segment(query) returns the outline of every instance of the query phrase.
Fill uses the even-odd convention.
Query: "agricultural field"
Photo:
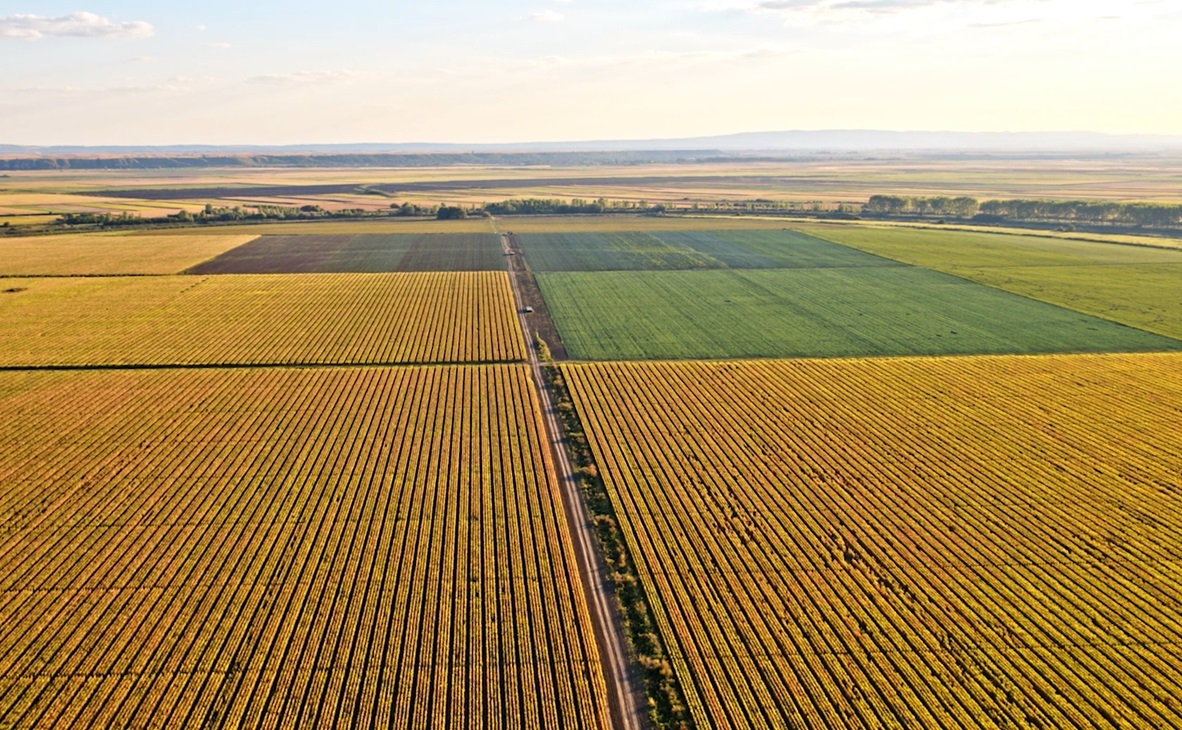
[[[1182,339],[1182,251],[1143,246],[1113,244],[1029,236],[919,230],[889,230],[851,226],[836,226],[810,229],[814,235],[881,256],[953,274],[980,283],[1167,336]]]
[[[931,228],[891,228],[860,225],[793,225],[819,238],[910,264],[955,272],[995,267],[1121,265],[1182,263],[1182,251],[1142,245],[1126,245],[1039,235],[987,233]]]
[[[505,269],[504,255],[498,238],[489,232],[481,234],[424,234],[415,236],[370,234],[348,235],[265,235],[191,268],[187,273],[198,274],[287,273],[375,273],[409,271],[476,271]]]
[[[524,234],[517,236],[533,269],[542,272],[567,271],[658,270],[797,268],[822,268],[876,266],[898,266],[898,262],[864,253],[801,233],[787,230],[724,230],[720,231],[647,231],[579,233]]]
[[[605,683],[529,370],[521,365],[394,368],[0,372],[0,581],[0,725],[7,727],[208,727],[607,728]]]
[[[38,214],[42,213],[58,215],[69,212],[97,212],[130,213],[146,217],[161,217],[183,210],[195,212],[202,207],[194,203],[161,202],[151,200],[68,194],[61,192],[35,192],[6,190],[0,187],[0,216]]]
[[[562,367],[697,727],[952,728],[1179,727],[1182,715],[1182,451],[1182,356],[1177,354],[734,362],[571,364]]]
[[[523,361],[525,352],[508,275],[503,272],[428,272],[383,274],[266,275],[0,279],[0,367],[154,365],[395,364]]]
[[[469,218],[460,220],[404,219],[387,219],[337,220],[315,220],[217,225],[216,232],[226,234],[348,236],[370,234],[393,235],[449,234],[469,234],[488,233],[490,229],[489,221],[478,218]],[[155,232],[161,235],[182,235],[191,229],[168,229]]]
[[[1059,159],[969,159],[954,155],[944,159],[902,155],[870,160],[856,154],[774,161],[704,160],[694,163],[662,164],[536,166],[488,165],[393,168],[234,168],[14,171],[0,181],[0,208],[10,195],[19,206],[21,196],[91,194],[78,204],[115,210],[166,203],[175,210],[207,199],[192,192],[225,187],[225,199],[251,193],[250,188],[307,187],[288,194],[316,204],[353,192],[360,186],[381,186],[398,200],[414,199],[432,203],[459,201],[479,203],[526,193],[542,197],[616,198],[676,204],[687,198],[705,200],[760,198],[806,202],[860,201],[880,192],[907,195],[969,195],[980,198],[1037,198],[1168,202],[1182,202],[1182,177],[1177,154]],[[94,192],[151,189],[164,193],[170,200],[98,198]],[[319,193],[324,186],[339,188],[333,192]]]
[[[855,268],[779,269],[738,271],[580,272],[538,274],[538,280],[570,357],[593,360],[783,357],[832,357],[900,355],[1003,354],[1170,350],[1182,348],[1181,342],[924,269],[909,267],[869,267]]]
[[[185,235],[117,234],[74,234],[11,238],[0,243],[0,277],[27,276],[126,275],[176,274],[189,267],[254,240],[254,235],[230,235],[195,233],[189,228]]]
[[[526,216],[496,219],[501,230],[525,234],[597,233],[672,231],[715,231],[784,230],[786,224],[783,219],[744,217],[730,217],[682,216],[660,217],[621,214],[598,216]]]

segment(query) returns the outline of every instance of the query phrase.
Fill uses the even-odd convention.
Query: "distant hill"
[[[455,154],[523,152],[710,152],[714,153],[890,151],[1055,151],[1118,152],[1182,149],[1182,135],[1112,135],[1089,132],[979,132],[851,130],[754,132],[691,138],[627,140],[604,140],[481,144],[430,143],[384,143],[265,145],[75,146],[71,145],[43,146],[0,145],[0,156],[53,157],[155,155],[165,156],[304,155],[352,155],[446,153]]]

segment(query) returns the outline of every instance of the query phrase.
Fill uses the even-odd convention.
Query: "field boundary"
[[[680,682],[674,670],[651,609],[649,600],[619,525],[612,501],[595,462],[585,431],[560,366],[551,364],[543,368],[544,388],[553,394],[566,451],[575,464],[570,481],[571,486],[578,490],[581,504],[589,515],[599,559],[610,574],[602,578],[614,593],[618,627],[626,636],[632,660],[639,671],[639,678],[648,701],[650,722],[657,728],[690,728],[694,727]]]
[[[540,340],[545,346],[545,361],[565,361],[569,359],[569,355],[545,298],[542,293],[535,274],[528,261],[517,236],[512,233],[505,233],[500,235],[505,256],[508,260],[507,265],[517,298],[519,307],[523,310],[528,308],[533,324],[526,333],[532,335],[526,339],[536,342]]]
[[[604,675],[609,686],[608,701],[614,727],[624,730],[638,730],[649,725],[643,708],[653,706],[653,694],[642,691],[635,653],[627,651],[632,641],[625,642],[625,623],[620,604],[611,601],[612,596],[618,597],[615,573],[609,573],[602,548],[591,528],[595,515],[580,494],[581,478],[571,462],[572,454],[566,420],[551,390],[547,371],[553,367],[550,348],[540,333],[530,331],[519,275],[526,274],[534,286],[534,292],[540,298],[540,292],[518,249],[511,254],[516,242],[511,234],[500,234],[494,221],[489,221],[493,231],[500,237],[505,254],[522,260],[510,265],[509,272],[513,293],[518,305],[518,319],[529,360],[531,376],[563,495],[563,509],[567,517],[585,596],[591,612]],[[657,723],[661,727],[679,727]],[[548,364],[543,367],[543,354]]]

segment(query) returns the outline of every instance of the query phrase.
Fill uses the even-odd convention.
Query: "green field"
[[[799,232],[783,230],[673,231],[559,232],[544,234],[522,234],[518,237],[532,268],[540,272],[577,271],[739,269],[893,266],[896,262],[841,246]]]
[[[1157,248],[1029,236],[946,231],[830,226],[809,231],[815,234],[870,253],[948,273],[994,287],[1167,336],[1182,338],[1182,251]]]
[[[853,225],[801,226],[812,235],[878,255],[916,265],[944,270],[952,268],[974,268],[1000,266],[1066,266],[1111,264],[1182,263],[1182,250],[1133,245],[1126,245],[1033,235],[982,233],[958,230],[877,227]]]
[[[749,271],[578,272],[538,274],[538,279],[569,354],[576,359],[646,359],[994,354],[1182,350],[1181,342],[912,266],[858,268],[753,270]]]

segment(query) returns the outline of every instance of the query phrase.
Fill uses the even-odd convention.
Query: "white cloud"
[[[529,20],[536,22],[550,23],[554,23],[563,21],[565,17],[562,13],[552,10],[547,9],[542,11],[536,12],[529,16]]]
[[[173,76],[168,78],[146,83],[101,86],[103,87],[82,87],[73,85],[59,86],[36,86],[11,89],[16,93],[31,96],[66,98],[99,97],[121,94],[183,93],[192,91],[198,86],[214,82],[215,78],[208,76],[191,77],[187,76]]]
[[[28,40],[38,40],[48,37],[120,38],[145,38],[154,35],[153,25],[143,21],[113,22],[108,19],[89,12],[76,12],[65,16],[53,17],[23,14],[0,17],[0,38],[10,38]]]
[[[247,79],[248,83],[281,86],[289,86],[319,84],[331,83],[359,78],[361,74],[347,70],[336,70],[332,71],[317,71],[313,72],[305,71],[282,74],[266,74],[254,76]]]

